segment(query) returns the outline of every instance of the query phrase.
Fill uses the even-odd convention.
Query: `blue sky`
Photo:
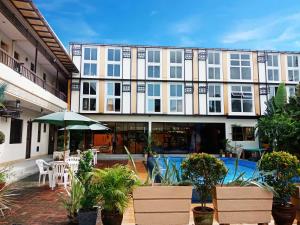
[[[194,47],[265,49],[280,50],[300,50],[300,0],[294,0],[177,0],[80,0],[34,0],[38,7],[63,43],[67,48],[69,41],[100,43],[158,45]]]

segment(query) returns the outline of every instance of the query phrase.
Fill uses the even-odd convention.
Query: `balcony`
[[[23,64],[7,54],[7,53],[0,49],[0,62],[9,67],[18,73],[22,76],[36,84],[45,90],[49,92],[65,102],[67,101],[67,99],[66,95],[62,92],[49,85],[49,84],[39,77],[33,72],[24,66]]]

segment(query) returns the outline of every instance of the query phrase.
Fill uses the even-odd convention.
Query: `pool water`
[[[163,176],[166,168],[166,160],[171,166],[171,164],[175,165],[180,174],[181,174],[181,165],[183,161],[186,157],[182,156],[183,157],[175,156],[177,157],[170,156],[166,157],[156,157],[158,158],[149,157],[147,162],[148,168],[151,172],[153,168],[155,163],[156,159],[160,167]],[[239,174],[244,173],[243,178],[246,179],[251,178],[256,171],[256,162],[245,160],[241,160],[241,158],[238,162],[238,170],[236,176],[241,175]],[[228,170],[228,172],[225,178],[224,183],[228,183],[233,180],[235,172],[235,168],[236,160],[235,158],[218,158],[223,161]]]

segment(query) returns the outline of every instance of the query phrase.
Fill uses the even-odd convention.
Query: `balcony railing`
[[[66,102],[67,98],[65,94],[62,92],[53,87],[48,84],[42,79],[35,74],[35,73],[24,66],[23,63],[21,63],[12,57],[7,54],[7,53],[0,49],[0,63],[2,63],[11,68],[17,72],[24,77],[28,79],[41,87],[59,98],[64,101]]]

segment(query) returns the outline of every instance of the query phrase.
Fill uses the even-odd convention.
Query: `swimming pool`
[[[170,164],[174,164],[181,175],[181,167],[182,161],[187,157],[183,156],[167,156],[165,157],[149,157],[147,161],[147,165],[150,172],[151,172],[155,164],[155,160],[157,160],[163,175],[166,168],[166,161]],[[241,160],[241,158],[238,162],[238,170],[237,175],[244,173],[243,179],[247,179],[252,177],[256,170],[256,162],[245,160]],[[234,158],[218,158],[223,161],[228,170],[228,172],[225,178],[224,183],[227,183],[233,180],[235,171],[235,167],[236,159]]]

